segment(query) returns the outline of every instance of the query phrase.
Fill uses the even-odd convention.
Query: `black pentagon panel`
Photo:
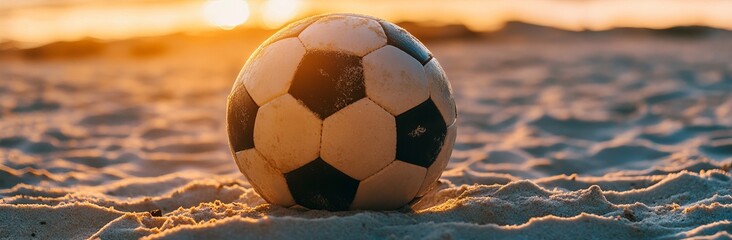
[[[394,46],[398,48],[407,53],[419,61],[423,65],[429,62],[432,57],[432,55],[426,47],[417,39],[408,32],[402,28],[392,23],[383,20],[379,21],[386,34],[387,38],[387,44]]]
[[[396,156],[398,160],[410,163],[427,168],[432,165],[440,151],[447,133],[447,127],[439,111],[430,98],[419,105],[396,117],[397,133],[397,151]]]
[[[296,203],[305,207],[312,209],[323,209],[332,211],[347,210],[351,204],[355,196],[359,183],[359,181],[341,172],[328,164],[320,158],[319,158],[297,169],[285,174],[285,177],[290,191]]]
[[[253,100],[242,83],[228,96],[227,109],[227,130],[229,137],[231,149],[234,153],[254,147],[253,133],[255,121],[259,106]]]
[[[324,16],[320,15],[318,16],[313,16],[299,20],[295,22],[289,24],[281,29],[265,41],[261,46],[266,46],[275,42],[279,40],[287,38],[296,37],[310,25],[318,20]]]
[[[304,56],[296,72],[289,90],[291,95],[302,102],[322,119],[326,118],[339,110],[360,99],[366,96],[365,90],[362,61],[360,57],[343,53],[331,51],[309,51]]]

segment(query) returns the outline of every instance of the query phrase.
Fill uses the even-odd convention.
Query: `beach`
[[[226,97],[243,63],[270,32],[230,33],[223,35],[174,35],[107,42],[93,39],[52,44],[37,48],[0,51],[0,223],[0,239],[130,239],[199,239],[222,238],[265,239],[591,239],[732,239],[732,61],[732,33],[723,30],[690,28],[672,31],[621,29],[598,32],[571,32],[513,22],[497,33],[429,39],[424,42],[445,69],[453,88],[458,111],[458,133],[451,160],[438,183],[423,197],[396,211],[356,211],[334,212],[281,207],[265,203],[239,171],[228,147],[225,122]]]

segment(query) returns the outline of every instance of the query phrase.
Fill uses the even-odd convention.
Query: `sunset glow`
[[[263,17],[262,15],[264,26],[271,28],[277,28],[281,26],[285,23],[291,20],[298,12],[300,5],[299,0],[269,0],[264,3],[262,11]]]
[[[63,40],[75,40],[87,37],[106,39],[119,39],[170,34],[180,32],[198,32],[216,29],[232,29],[239,26],[274,29],[301,17],[332,12],[347,12],[371,15],[395,22],[409,21],[434,25],[455,24],[464,25],[473,31],[490,31],[500,29],[506,22],[517,21],[575,31],[590,30],[604,30],[616,27],[665,28],[676,26],[701,25],[732,30],[732,1],[716,0],[705,0],[703,4],[697,4],[693,1],[679,0],[658,0],[636,1],[627,0],[599,1],[528,0],[531,4],[515,1],[483,1],[477,0],[431,1],[407,0],[397,1],[349,0],[154,0],[145,1],[122,0],[111,3],[93,1],[77,4],[70,0],[0,1],[0,41],[18,41],[24,46],[28,46]]]
[[[208,0],[203,7],[203,14],[206,21],[213,25],[226,30],[231,29],[243,23],[248,19],[250,14],[249,9],[249,5],[244,0]]]

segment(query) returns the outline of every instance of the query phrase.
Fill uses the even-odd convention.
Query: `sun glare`
[[[264,3],[263,10],[263,22],[266,27],[273,28],[278,28],[292,19],[297,13],[300,4],[300,0],[269,0]]]
[[[248,18],[250,13],[248,4],[243,0],[208,0],[203,7],[203,15],[207,22],[220,28],[228,30],[233,28],[245,22]]]

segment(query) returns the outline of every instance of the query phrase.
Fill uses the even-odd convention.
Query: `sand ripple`
[[[196,239],[220,237],[299,239],[304,233],[316,238],[527,238],[730,238],[732,227],[732,87],[732,49],[727,36],[697,39],[619,38],[608,36],[586,41],[571,37],[556,42],[520,41],[447,41],[429,45],[451,77],[460,112],[458,136],[453,157],[438,186],[423,198],[398,211],[384,212],[353,211],[336,213],[283,208],[266,204],[252,189],[229,156],[223,123],[225,100],[230,84],[243,60],[241,51],[232,51],[224,43],[216,54],[220,64],[203,64],[190,58],[204,53],[194,48],[169,55],[145,60],[82,59],[71,62],[39,62],[9,61],[0,65],[2,79],[0,109],[0,223],[1,238],[105,238]]]

